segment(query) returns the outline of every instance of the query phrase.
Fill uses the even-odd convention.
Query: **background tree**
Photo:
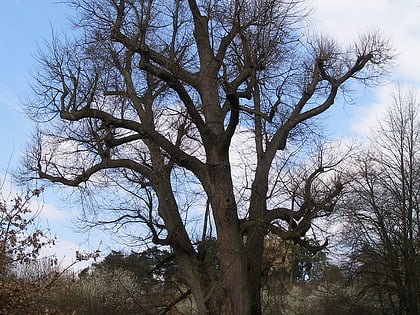
[[[80,275],[79,285],[75,289],[75,291],[83,291],[87,285],[102,286],[105,277],[115,278],[120,284],[116,291],[123,291],[119,293],[129,295],[132,300],[130,312],[134,314],[140,313],[151,314],[165,314],[169,312],[187,308],[189,313],[196,311],[193,303],[179,303],[191,295],[191,293],[188,288],[176,281],[177,266],[173,256],[169,251],[160,249],[156,247],[151,247],[139,253],[132,252],[128,255],[114,251],[105,257],[104,260],[83,271]],[[130,285],[130,290],[124,290],[124,279],[118,280],[121,275],[125,275],[129,273],[136,284],[135,286]],[[107,304],[108,312],[121,312],[121,306],[117,307]],[[92,296],[91,299],[94,306],[98,304]],[[116,298],[123,305],[125,299]],[[83,296],[83,292],[78,292],[77,294]],[[112,295],[113,291],[107,291]]]
[[[141,223],[149,229],[132,228],[138,239],[149,237],[155,244],[171,246],[183,281],[191,291],[200,314],[259,314],[262,263],[265,234],[272,233],[316,251],[327,244],[312,245],[303,237],[311,228],[311,220],[330,214],[342,187],[338,180],[326,181],[325,171],[331,166],[320,163],[301,181],[302,185],[286,203],[281,181],[285,163],[281,152],[311,135],[310,121],[331,107],[339,91],[348,81],[371,82],[382,75],[391,56],[391,50],[378,34],[369,34],[347,49],[324,37],[304,38],[301,31],[308,10],[304,1],[275,0],[255,1],[147,1],[143,0],[97,1],[74,0],[69,2],[79,11],[79,36],[61,41],[54,38],[39,57],[42,68],[35,79],[34,89],[38,98],[28,105],[32,117],[49,123],[40,130],[28,160],[28,166],[42,178],[69,186],[80,187],[84,194],[84,204],[94,204],[94,222],[128,226],[132,223]],[[217,237],[220,278],[209,278],[201,271],[207,268],[197,245],[199,232]],[[233,164],[232,155],[235,146],[248,163]],[[196,224],[198,219],[204,221],[202,231],[197,231],[189,222]],[[210,235],[210,223],[216,234]]]
[[[37,213],[33,213],[29,206],[30,204],[30,199],[34,196],[38,197],[43,189],[36,189],[34,190],[29,190],[24,197],[17,195],[10,202],[0,193],[0,275],[4,276],[15,263],[26,263],[37,259],[42,248],[54,242],[54,238],[50,238],[44,230],[37,228],[36,223]]]
[[[29,190],[24,197],[17,195],[10,200],[10,196],[5,197],[0,190],[0,314],[14,314],[38,312],[43,309],[41,301],[48,285],[52,283],[55,273],[57,262],[55,258],[51,257],[48,262],[52,267],[49,271],[55,271],[33,277],[19,277],[17,274],[17,265],[27,265],[38,262],[41,249],[54,243],[55,238],[49,237],[48,232],[37,227],[37,213],[30,208],[30,199],[35,196],[38,197],[43,189],[36,189],[34,190]]]
[[[42,255],[42,250],[55,244],[55,237],[51,237],[48,230],[39,227],[39,216],[41,209],[34,210],[33,199],[39,197],[44,188],[28,189],[24,196],[17,194],[13,197],[3,194],[4,188],[1,184],[0,191],[0,314],[36,314],[57,311],[57,305],[46,303],[57,290],[61,290],[62,279],[68,276],[70,268],[82,260],[96,259],[99,255],[95,253],[85,253],[68,266],[60,266],[56,257]]]
[[[361,278],[367,288],[377,294],[379,313],[398,314],[418,314],[420,302],[420,289],[419,285],[420,267],[419,255],[420,249],[419,234],[420,158],[420,123],[418,115],[419,106],[412,92],[400,88],[394,95],[392,105],[388,110],[387,115],[381,120],[379,128],[370,139],[369,148],[357,156],[349,194],[343,204],[348,215],[349,223],[345,237],[348,243],[353,249],[351,260],[354,272]]]
[[[108,255],[99,263],[93,265],[95,270],[99,268],[112,269],[123,269],[132,272],[137,279],[138,282],[144,285],[148,283],[161,282],[167,280],[169,281],[175,277],[177,267],[174,261],[173,255],[169,252],[165,250],[162,250],[156,247],[152,247],[145,250],[145,251],[138,253],[133,252],[128,255],[118,252],[113,251]]]

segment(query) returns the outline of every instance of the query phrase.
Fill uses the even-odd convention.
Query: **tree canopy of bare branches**
[[[155,243],[171,246],[180,269],[179,278],[191,291],[200,314],[260,314],[261,265],[265,235],[272,233],[283,239],[290,239],[315,251],[327,244],[310,242],[305,237],[314,219],[330,214],[343,187],[338,178],[326,181],[325,174],[335,166],[322,160],[300,180],[294,179],[295,189],[281,171],[291,171],[286,166],[283,151],[310,136],[310,120],[331,108],[340,90],[352,82],[372,83],[383,75],[393,57],[388,42],[377,33],[367,34],[347,49],[323,36],[310,38],[303,37],[303,23],[309,10],[304,1],[288,0],[229,1],[75,0],[70,2],[79,14],[75,39],[53,39],[39,55],[41,68],[34,81],[35,98],[27,108],[42,124],[28,159],[28,166],[41,178],[68,186],[82,187],[95,205],[98,222],[123,226],[129,223],[140,223],[147,227],[148,235],[138,228],[138,239],[148,237]],[[213,224],[217,239],[219,263],[217,276],[207,270],[215,265],[206,263],[204,246],[196,246],[196,234],[188,224],[194,211],[203,222],[203,240],[208,237]],[[285,203],[285,191],[292,194]]]

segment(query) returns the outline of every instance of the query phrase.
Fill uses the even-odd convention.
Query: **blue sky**
[[[44,41],[51,37],[52,30],[59,32],[69,29],[68,17],[71,13],[66,6],[55,1],[49,0],[0,0],[0,40],[2,49],[0,51],[0,147],[0,178],[7,181],[2,193],[6,199],[9,193],[14,194],[16,188],[9,188],[10,180],[5,176],[6,172],[12,172],[18,165],[22,158],[26,145],[30,140],[30,136],[36,126],[24,114],[21,107],[22,101],[30,95],[31,91],[29,86],[31,77],[36,68],[35,56],[39,47],[42,47]],[[93,238],[89,235],[75,233],[72,219],[75,215],[76,208],[70,209],[69,205],[54,196],[54,191],[49,190],[38,200],[34,200],[32,207],[36,209],[42,207],[40,218],[42,226],[48,226],[52,235],[56,235],[58,239],[57,245],[51,251],[59,256],[60,260],[64,259],[63,265],[69,264],[74,258],[76,250],[85,249],[95,250],[100,242],[99,238]]]
[[[31,93],[29,86],[31,71],[35,71],[36,63],[34,56],[37,51],[37,45],[42,46],[44,40],[50,38],[53,26],[55,33],[68,28],[67,16],[71,13],[65,5],[49,0],[0,0],[0,147],[0,174],[3,179],[11,158],[9,171],[17,167],[34,126],[24,115],[20,107],[21,101]],[[357,38],[358,34],[374,28],[383,31],[384,35],[389,37],[397,50],[398,56],[395,67],[390,79],[395,82],[406,83],[418,91],[420,86],[420,64],[417,59],[420,51],[420,0],[397,1],[393,0],[358,0],[348,1],[326,0],[313,0],[314,8],[314,22],[317,29],[333,36],[340,42],[348,44]],[[385,105],[389,103],[389,86],[382,86],[366,92],[359,93],[351,106],[338,103],[335,110],[327,114],[325,123],[336,136],[346,136],[366,133]],[[77,234],[72,231],[72,214],[77,208],[71,209],[57,198],[53,197],[53,192],[47,192],[44,197],[44,211],[40,219],[47,221],[52,231],[59,239],[58,246],[54,249],[58,255],[66,255],[67,261],[73,257],[74,251],[83,248],[96,249],[102,237],[89,237],[90,242],[85,242],[88,236],[83,234]]]
[[[33,57],[37,50],[37,43],[42,44],[43,38],[47,38],[51,31],[51,25],[64,26],[65,12],[63,5],[54,4],[50,1],[14,0],[2,0],[0,4],[0,39],[2,48],[0,52],[0,115],[1,119],[0,130],[1,151],[0,159],[1,163],[0,170],[4,172],[6,166],[5,162],[11,157],[16,161],[22,150],[22,145],[31,131],[31,122],[22,115],[19,105],[20,98],[24,98],[29,92],[28,85],[30,72],[33,67],[34,61]]]

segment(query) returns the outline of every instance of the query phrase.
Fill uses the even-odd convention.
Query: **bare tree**
[[[154,243],[171,246],[180,269],[180,279],[190,288],[200,314],[260,314],[261,267],[265,235],[273,233],[284,239],[290,239],[315,251],[326,245],[313,246],[304,238],[313,220],[331,212],[342,187],[338,180],[328,186],[316,185],[328,168],[320,163],[309,174],[287,204],[275,192],[281,190],[282,151],[311,133],[309,122],[332,106],[337,95],[348,81],[373,82],[384,73],[393,53],[387,43],[376,33],[365,36],[348,49],[342,49],[334,42],[325,38],[305,39],[301,34],[302,21],[308,12],[304,0],[226,1],[76,0],[70,1],[80,14],[79,35],[75,40],[53,40],[39,59],[43,67],[36,78],[34,89],[39,98],[28,106],[31,113],[49,124],[40,132],[27,163],[41,178],[71,186],[81,187],[96,204],[96,212],[101,221],[119,226],[137,222],[144,223]],[[208,206],[203,205],[203,235],[210,232],[209,223],[214,223],[217,239],[220,276],[206,271],[205,246],[195,246],[194,231],[188,228],[187,220],[202,195]],[[251,163],[234,168],[231,159],[234,144],[240,146],[243,158],[252,155]],[[139,240],[143,230],[138,229]]]
[[[362,276],[368,287],[373,288],[381,303],[380,313],[407,314],[418,314],[420,302],[419,272],[420,268],[419,254],[420,248],[419,238],[420,234],[419,207],[420,187],[419,158],[420,122],[418,116],[419,105],[411,91],[399,89],[394,95],[392,104],[370,142],[370,148],[359,155],[348,197],[344,203],[348,212],[350,224],[346,235],[347,241],[354,248],[352,261],[356,267],[357,274]]]

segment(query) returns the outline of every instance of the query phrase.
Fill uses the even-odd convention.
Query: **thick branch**
[[[68,186],[77,186],[82,183],[88,181],[90,177],[102,170],[116,168],[125,168],[130,169],[144,175],[144,176],[149,177],[151,176],[151,170],[141,164],[137,163],[132,160],[126,159],[112,160],[108,159],[104,159],[99,163],[92,166],[73,178],[67,178],[64,176],[60,176],[50,175],[47,170],[43,171],[41,161],[38,161],[38,173],[40,178],[47,179],[53,182],[58,182]]]
[[[214,60],[214,56],[211,47],[209,39],[208,26],[208,17],[201,15],[200,10],[196,1],[194,0],[188,0],[189,6],[193,17],[194,23],[194,30],[193,34],[196,42],[199,56],[201,69],[206,69],[202,67],[208,67],[211,60],[215,61]]]

